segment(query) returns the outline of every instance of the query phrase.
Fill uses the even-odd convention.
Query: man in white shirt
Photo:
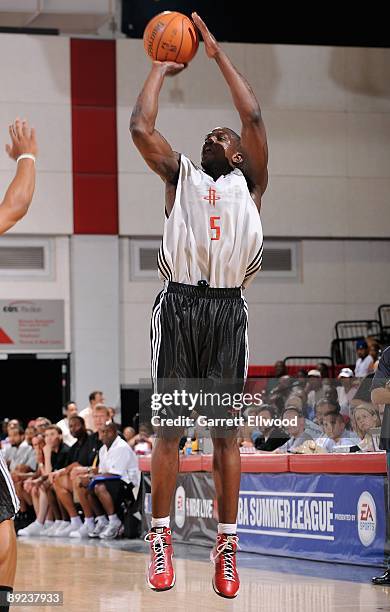
[[[89,396],[89,404],[86,408],[81,411],[79,415],[83,418],[85,423],[86,429],[95,432],[96,430],[94,426],[93,417],[93,410],[96,405],[101,404],[105,404],[105,399],[102,391],[95,390],[91,392]]]
[[[351,409],[352,405],[351,403],[357,391],[358,387],[355,380],[353,371],[349,368],[342,368],[338,376],[338,380],[340,381],[341,385],[337,387],[338,401],[340,408],[340,413],[349,417],[351,416]]]
[[[6,462],[11,473],[18,467],[19,471],[22,466],[26,466],[27,470],[25,471],[34,471],[36,468],[36,460],[33,448],[24,440],[24,430],[20,425],[15,427],[9,427],[8,432],[8,438],[11,445],[5,450],[4,455]]]
[[[65,414],[64,418],[57,423],[57,426],[62,430],[62,436],[64,443],[70,447],[76,443],[77,439],[71,435],[69,427],[69,421],[71,417],[77,415],[78,411],[76,403],[70,400],[65,406]]]
[[[312,418],[316,405],[319,400],[324,398],[325,394],[325,390],[323,388],[323,382],[321,374],[319,370],[313,369],[308,372],[307,381],[305,390],[307,394],[307,405],[309,409],[309,418]]]
[[[99,452],[99,470],[89,486],[91,503],[97,516],[102,515],[102,508],[108,517],[109,523],[103,531],[95,535],[103,539],[115,539],[122,530],[122,523],[118,516],[117,511],[131,489],[139,486],[140,476],[137,457],[126,441],[119,437],[115,423],[107,421],[99,431],[99,435],[103,445]]]
[[[284,430],[288,433],[290,437],[285,444],[284,444],[272,452],[279,453],[294,452],[294,450],[300,446],[307,440],[312,440],[312,438],[309,434],[305,432],[305,419],[301,411],[300,411],[294,407],[287,407],[282,416],[282,421],[289,421],[288,425],[283,425]]]
[[[356,344],[357,361],[355,367],[355,376],[359,378],[363,378],[373,370],[373,365],[374,361],[371,355],[369,355],[369,351],[367,343],[365,340],[359,340]]]

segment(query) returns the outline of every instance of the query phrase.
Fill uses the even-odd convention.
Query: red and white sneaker
[[[145,536],[145,541],[150,542],[151,559],[148,570],[147,581],[150,588],[157,591],[162,591],[167,590],[173,587],[175,583],[175,574],[172,562],[173,553],[173,549],[171,541],[171,528],[156,528]]]
[[[238,535],[218,534],[215,546],[210,554],[210,558],[215,566],[215,574],[212,582],[214,591],[222,597],[229,598],[233,598],[237,596],[239,591],[240,583],[236,565],[236,554],[238,547]]]

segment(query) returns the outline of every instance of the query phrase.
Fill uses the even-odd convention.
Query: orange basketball
[[[146,27],[143,38],[145,51],[153,60],[164,61],[171,61],[179,63],[187,63],[191,61],[196,53],[199,43],[196,27],[188,17],[178,12],[169,11],[165,11],[152,18]]]

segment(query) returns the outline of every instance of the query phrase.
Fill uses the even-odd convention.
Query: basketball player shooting
[[[182,154],[175,152],[155,127],[159,96],[165,77],[177,74],[185,65],[172,62],[154,62],[132,113],[130,127],[133,140],[147,164],[165,183],[165,223],[163,239],[158,257],[159,275],[165,282],[153,308],[151,331],[152,357],[152,377],[156,382],[166,379],[237,380],[243,389],[248,361],[247,330],[247,306],[241,293],[261,267],[263,238],[260,214],[261,199],[267,185],[267,140],[258,102],[250,86],[233,65],[199,16],[193,12],[192,19],[202,35],[207,56],[216,62],[229,88],[241,121],[241,135],[226,127],[213,128],[205,137],[201,153],[201,169]],[[211,554],[215,567],[213,589],[221,597],[234,598],[239,592],[239,578],[236,567],[236,553],[238,545],[236,526],[240,476],[240,458],[235,429],[213,437],[213,473],[216,490],[219,520],[216,544]],[[151,558],[147,578],[148,586],[157,591],[170,589],[175,582],[169,513],[178,471],[178,437],[158,436],[152,453],[152,529],[145,539],[150,542]]]
[[[11,159],[15,160],[17,164],[15,176],[9,186],[3,200],[0,204],[0,234],[4,233],[12,227],[25,216],[32,200],[35,186],[35,160],[37,153],[37,146],[34,128],[29,128],[27,121],[21,121],[17,119],[9,128],[11,143],[6,145],[6,151]],[[16,570],[16,538],[13,519],[19,508],[19,503],[10,473],[0,450],[0,596],[8,592],[12,592]],[[8,606],[2,606],[1,601],[0,608],[1,612],[8,610]]]

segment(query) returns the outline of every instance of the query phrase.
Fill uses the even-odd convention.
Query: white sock
[[[82,526],[82,522],[80,517],[78,516],[74,517],[71,517],[71,525],[78,528]]]
[[[45,524],[44,522],[45,527],[47,526],[48,528],[52,526],[54,523],[54,521],[52,520],[45,520]]]
[[[85,521],[86,526],[90,527],[94,527],[95,523],[94,518],[92,517],[87,517],[86,516]]]
[[[43,523],[41,523],[38,519],[34,522],[37,522],[35,523],[41,527],[43,527]]]
[[[232,524],[218,523],[218,534],[228,534],[233,535],[231,534],[236,534],[237,528],[237,523]]]
[[[113,523],[120,522],[120,520],[116,513],[113,514],[108,516],[108,519],[110,523],[115,522]]]
[[[151,527],[154,528],[159,528],[163,527],[168,528],[170,527],[170,515],[166,517],[156,518],[152,517],[151,523]]]

